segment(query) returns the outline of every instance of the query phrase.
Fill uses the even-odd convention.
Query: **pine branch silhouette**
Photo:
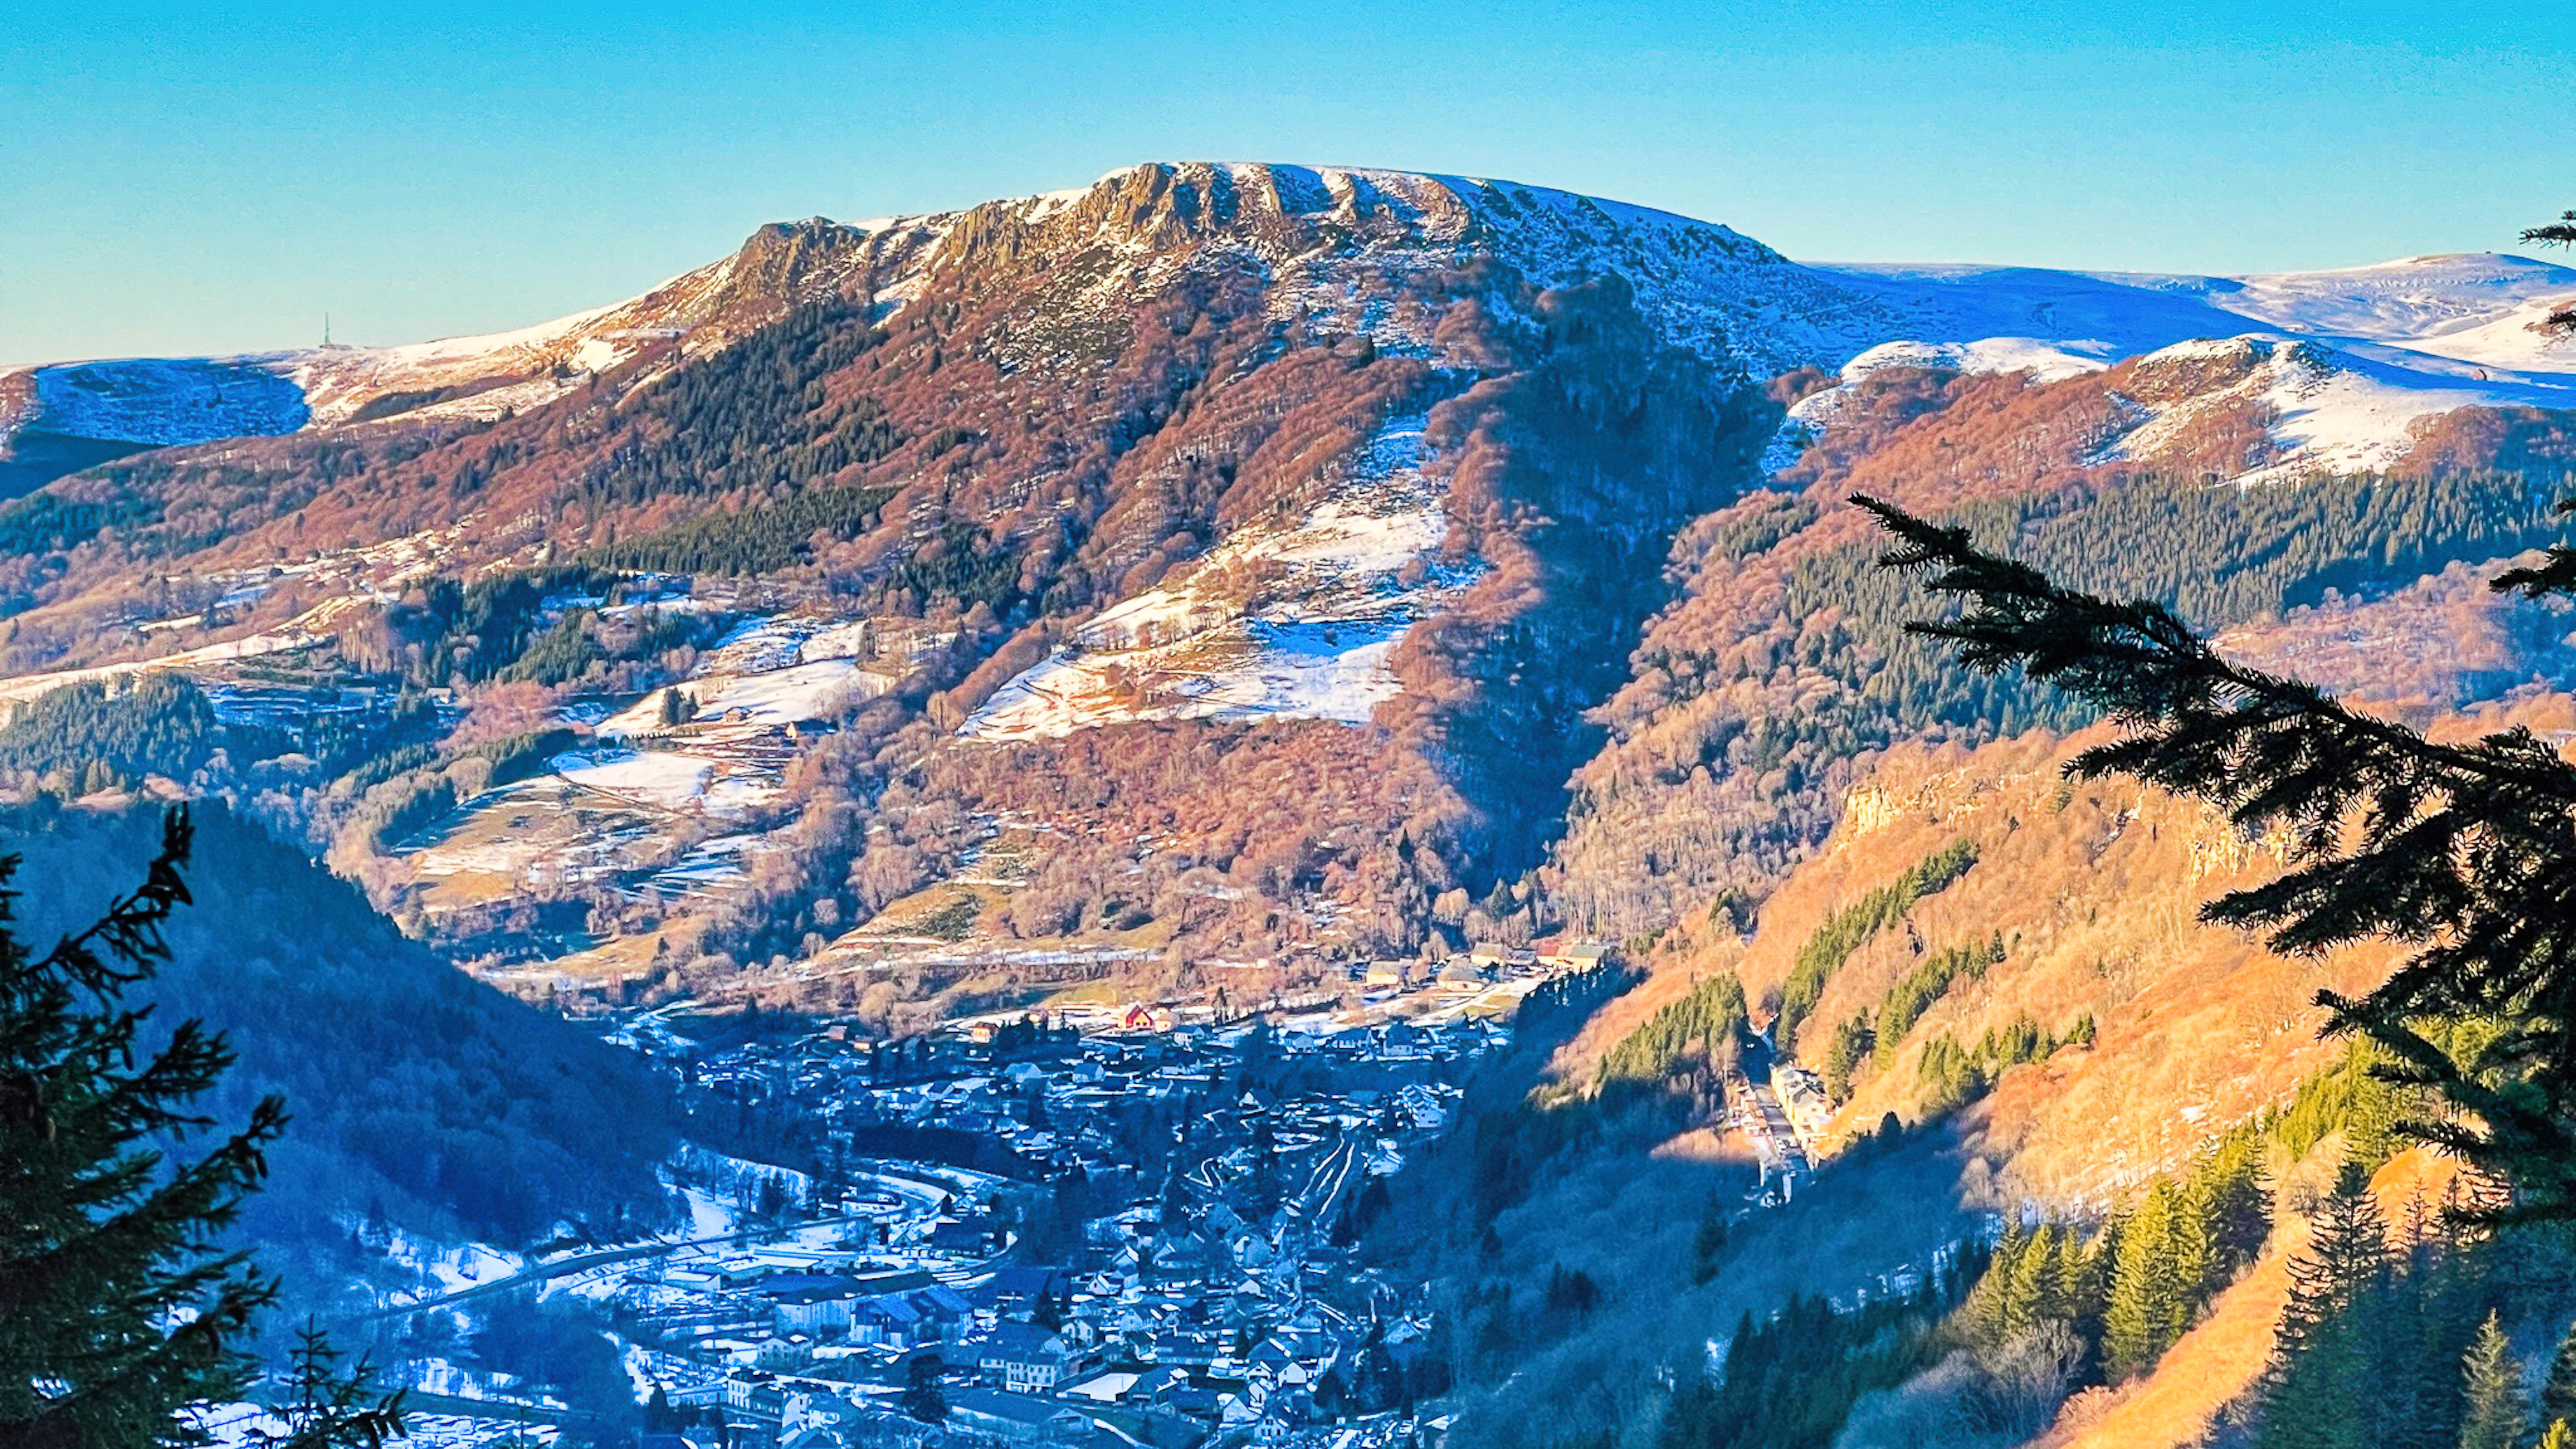
[[[1978,549],[1964,530],[1923,521],[1873,497],[1854,496],[1896,540],[1881,564],[1919,576],[1928,593],[1961,601],[1956,618],[1909,623],[1909,631],[1953,643],[1964,662],[1991,673],[2016,668],[2094,702],[2122,727],[2118,739],[2081,751],[2066,767],[2071,778],[2129,777],[2218,805],[2241,832],[2285,838],[2290,868],[2276,880],[2207,903],[2205,921],[2264,931],[2273,950],[2307,956],[2363,939],[2386,938],[2419,948],[2382,987],[2356,999],[2321,991],[2331,1034],[2361,1034],[2387,1050],[2386,1078],[2435,1091],[2451,1110],[2405,1124],[2406,1131],[2513,1182],[2513,1201],[2472,1209],[2483,1216],[2576,1218],[2576,822],[2576,769],[2519,727],[2456,746],[2346,707],[2311,685],[2226,661],[2170,611],[2150,601],[2112,602],[2060,587],[2032,568]],[[2576,592],[2576,556],[2561,546],[2542,564],[2496,581],[2531,595]]]

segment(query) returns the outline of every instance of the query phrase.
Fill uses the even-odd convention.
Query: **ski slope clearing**
[[[960,729],[967,737],[1029,740],[1129,720],[1303,717],[1359,723],[1400,688],[1388,664],[1401,635],[1473,581],[1476,571],[1437,558],[1449,527],[1437,495],[1420,473],[1424,417],[1389,418],[1360,450],[1335,494],[1292,527],[1246,526],[1209,551],[1183,579],[1148,590],[1101,611],[1078,630],[1072,643],[1005,684]]]

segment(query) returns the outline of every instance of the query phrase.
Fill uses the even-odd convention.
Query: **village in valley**
[[[803,1019],[721,1048],[691,1038],[699,1024],[669,1005],[611,1017],[610,1033],[676,1074],[697,1140],[715,1144],[690,1171],[695,1226],[644,1248],[569,1254],[385,1309],[417,1324],[514,1291],[577,1298],[609,1324],[647,1409],[643,1449],[832,1449],[836,1446],[1312,1446],[1329,1449],[1438,1443],[1448,1421],[1423,1407],[1447,1389],[1447,1355],[1425,1283],[1396,1281],[1361,1259],[1359,1237],[1394,1206],[1386,1180],[1457,1119],[1461,1082],[1478,1061],[1510,1042],[1512,1010],[1543,982],[1615,969],[1607,946],[1550,940],[1533,948],[1484,943],[1439,963],[1360,963],[1348,968],[1363,1005],[1218,1017],[1210,1006],[1137,1003],[969,1019],[906,1041]],[[584,1427],[577,1412],[489,1379],[472,1385],[423,1380],[444,1444],[551,1440]]]

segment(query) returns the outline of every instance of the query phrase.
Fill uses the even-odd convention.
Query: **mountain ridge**
[[[628,298],[515,330],[384,347],[308,349],[189,359],[102,359],[21,367],[39,396],[0,428],[157,445],[406,416],[487,418],[553,400],[585,377],[667,345],[717,347],[779,303],[857,287],[872,310],[899,307],[923,270],[989,250],[1008,258],[1046,234],[1087,227],[1152,249],[1185,234],[1241,233],[1272,264],[1293,255],[1302,224],[1335,226],[1372,243],[1460,244],[1479,232],[1522,259],[1552,251],[1570,267],[1627,268],[1652,311],[1663,305],[1682,325],[1722,317],[1734,334],[1727,343],[1758,371],[1841,365],[1871,346],[1902,340],[1938,345],[2023,336],[2099,344],[2118,358],[2196,338],[2268,329],[2372,350],[2375,360],[2434,378],[2495,366],[2519,375],[2492,381],[2566,398],[2576,352],[2531,330],[2553,300],[2576,294],[2576,270],[2508,254],[2449,254],[2348,268],[2219,276],[1932,263],[1798,263],[1724,225],[1580,193],[1479,177],[1277,163],[1149,162],[1110,171],[1089,186],[849,224],[818,217],[758,227],[737,251]],[[216,371],[264,372],[289,382],[298,396],[209,416],[141,405],[156,392],[201,392]],[[1749,305],[1692,270],[1712,251],[1763,276],[1771,294]],[[2532,396],[2469,390],[2497,403],[2531,405]]]

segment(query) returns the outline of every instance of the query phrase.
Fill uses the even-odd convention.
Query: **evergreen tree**
[[[363,1357],[348,1373],[338,1369],[342,1354],[310,1319],[298,1332],[298,1341],[269,1414],[283,1426],[255,1430],[250,1442],[279,1449],[316,1449],[320,1446],[359,1443],[380,1446],[388,1436],[403,1437],[404,1427],[398,1404],[375,1395],[372,1369]]]
[[[185,811],[173,811],[142,885],[116,900],[96,923],[37,955],[14,932],[16,856],[0,858],[0,1442],[29,1449],[202,1443],[191,1409],[246,1398],[259,1373],[247,1344],[258,1316],[276,1302],[279,1288],[241,1252],[213,1247],[267,1174],[266,1152],[288,1121],[280,1098],[263,1098],[244,1125],[194,1161],[175,1161],[165,1144],[215,1127],[190,1104],[216,1086],[234,1059],[223,1039],[188,1020],[155,1052],[140,1041],[148,1010],[124,1005],[124,996],[169,958],[162,926],[189,897],[181,875],[193,838]],[[296,1353],[274,1445],[374,1444],[403,1431],[399,1394],[374,1400],[365,1364],[343,1376],[327,1343],[308,1331]]]
[[[1965,529],[1935,525],[1863,496],[1898,542],[1883,565],[1925,575],[1929,590],[1965,601],[1959,616],[1907,627],[1955,645],[1964,663],[1990,673],[2016,668],[2092,703],[2125,726],[2120,737],[2082,752],[2068,766],[2074,778],[2121,774],[2221,805],[2240,831],[2288,833],[2292,868],[2277,880],[2219,898],[2204,913],[2219,924],[2268,929],[2275,950],[2304,955],[2373,936],[2422,946],[2383,986],[2357,999],[2324,991],[2330,1032],[2363,1034],[2388,1054],[2393,1079],[2436,1089],[2460,1110],[2405,1127],[2514,1184],[2515,1201],[2485,1213],[2576,1218],[2576,910],[2569,909],[2576,872],[2576,769],[2527,729],[2506,730],[2470,744],[2437,743],[2406,727],[2344,706],[2313,687],[2224,660],[2168,609],[2150,602],[2112,603],[2061,587],[2034,569],[1977,549]],[[2557,544],[2539,567],[2511,570],[2494,582],[2533,596],[2576,593],[2576,548]]]
[[[2000,1345],[2009,1335],[2012,1315],[2009,1299],[2010,1287],[2016,1266],[2021,1262],[2029,1239],[2017,1213],[2009,1217],[1991,1252],[1988,1271],[1979,1278],[1959,1313],[1960,1325],[1972,1344],[1987,1348]]]
[[[2539,1406],[2543,1422],[2563,1420],[2576,1422],[2576,1324],[2572,1324],[2557,1346],[2542,1387]]]
[[[2195,1189],[2200,1186],[2197,1182],[2173,1185],[2167,1218],[2171,1285],[2158,1347],[2160,1352],[2183,1334],[2203,1297],[2225,1283],[2228,1266],[2215,1239],[2207,1203]]]
[[[1921,898],[1945,890],[1976,863],[1975,845],[1962,839],[1918,863],[1893,882],[1832,913],[1802,944],[1781,989],[1781,999],[1772,1027],[1773,1042],[1782,1053],[1794,1053],[1799,1026],[1813,1008],[1832,974],[1879,932],[1896,924]]]
[[[2102,1337],[2112,1239],[2108,1229],[2089,1246],[2070,1231],[2060,1234],[2054,1288],[2057,1300],[2065,1306],[2068,1323],[2082,1342],[2097,1348]]]
[[[1354,1210],[1357,1228],[1364,1230],[1385,1216],[1393,1208],[1392,1197],[1382,1174],[1370,1174],[1356,1197]]]
[[[2521,1441],[2526,1415],[2518,1363],[2514,1359],[2495,1312],[2489,1312],[2464,1361],[2465,1411],[2458,1443],[2461,1449],[2514,1449]]]
[[[2363,1346],[2352,1308],[2359,1294],[2382,1274],[2387,1264],[2386,1226],[2361,1174],[2349,1165],[2316,1217],[2309,1246],[2290,1262],[2291,1294],[2275,1329],[2275,1347],[2262,1388],[2263,1449],[2317,1449],[2361,1443]]]
[[[2149,1371],[2186,1325],[2193,1306],[2183,1292],[2182,1256],[2192,1228],[2182,1220],[2188,1213],[2171,1181],[2159,1180],[2124,1226],[2113,1261],[2103,1328],[2104,1371],[2116,1383]]]
[[[2221,1290],[2243,1264],[2252,1261],[2269,1235],[2271,1226],[2269,1195],[2264,1188],[2260,1133],[2247,1128],[2228,1133],[2194,1174],[2188,1188],[2192,1208],[2202,1223],[2208,1258],[2198,1288],[2205,1297]]]
[[[1747,1025],[1746,1004],[1739,979],[1729,971],[1696,983],[1686,995],[1662,1008],[1604,1053],[1599,1073],[1602,1082],[1658,1082],[1674,1073],[1686,1057],[1695,1054],[1713,1062],[1726,1057]]]
[[[2308,1247],[2290,1262],[2291,1294],[2276,1332],[2276,1352],[2285,1359],[2301,1351],[2318,1325],[2352,1302],[2354,1295],[2387,1266],[2387,1226],[2360,1173],[2347,1167],[2315,1218]]]
[[[1713,1194],[1704,1207],[1694,1235],[1692,1254],[1692,1282],[1704,1285],[1715,1277],[1727,1242],[1727,1225],[1723,1200]]]
[[[2563,212],[2558,220],[2525,230],[2521,235],[2523,242],[2554,246],[2576,246],[2576,210]],[[2545,326],[2562,333],[2576,331],[2576,305],[2564,305],[2546,320]]]
[[[2023,1334],[2046,1322],[2064,1319],[2066,1306],[2057,1293],[2058,1244],[2062,1233],[2055,1225],[2044,1223],[2035,1230],[2018,1260],[2012,1266],[2006,1283],[2004,1327],[2007,1336]]]
[[[2261,1449],[2360,1449],[2369,1442],[2363,1379],[2364,1359],[2358,1326],[2350,1317],[2338,1315],[2321,1320],[2303,1335],[2304,1349],[2294,1358],[2275,1361],[2265,1387],[2259,1442]]]
[[[1830,1098],[1838,1103],[1848,1100],[1852,1090],[1854,1073],[1859,1065],[1871,1059],[1877,1043],[1870,1016],[1866,1012],[1837,1024],[1827,1046],[1822,1069]]]
[[[933,1424],[944,1422],[949,1415],[949,1404],[939,1381],[945,1364],[935,1355],[924,1353],[915,1356],[907,1365],[906,1386],[898,1400],[904,1412],[919,1422]]]

